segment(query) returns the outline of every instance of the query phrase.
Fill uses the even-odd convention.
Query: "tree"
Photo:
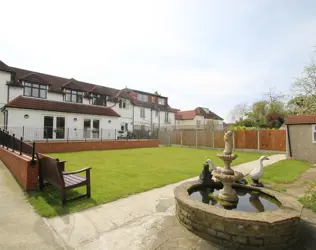
[[[260,127],[266,127],[268,110],[269,110],[269,102],[266,100],[262,100],[256,102],[252,105],[250,110],[247,114],[247,118],[256,122],[256,124]]]
[[[244,118],[249,110],[247,104],[243,103],[242,104],[238,104],[231,110],[229,114],[229,118],[233,121],[237,121],[236,122]]]
[[[316,63],[312,62],[305,66],[301,77],[297,78],[295,82],[293,83],[292,88],[294,94],[293,98],[289,101],[289,105],[292,109],[292,113],[299,114],[309,114],[316,113]]]

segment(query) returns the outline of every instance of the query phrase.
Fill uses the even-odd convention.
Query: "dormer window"
[[[64,101],[69,102],[82,103],[83,101],[83,92],[81,91],[66,89],[65,88],[64,95]]]
[[[144,102],[148,102],[148,96],[143,94],[137,94],[137,99],[140,101]]]
[[[158,104],[161,105],[165,105],[165,99],[163,98],[158,98]]]
[[[23,95],[26,96],[38,98],[41,98],[46,99],[47,97],[47,85],[36,84],[34,83],[29,83],[25,82],[24,85],[24,91]]]
[[[126,108],[126,101],[124,100],[119,100],[119,108]]]
[[[93,94],[92,97],[92,104],[95,105],[101,106],[105,106],[107,105],[106,96],[101,95],[97,95]]]

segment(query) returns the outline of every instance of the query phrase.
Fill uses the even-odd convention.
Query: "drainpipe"
[[[288,143],[289,149],[289,156],[292,157],[291,141],[290,138],[290,131],[289,127],[290,129],[289,125],[286,125],[287,127],[286,126],[287,130]]]
[[[150,121],[151,125],[151,130],[153,130],[153,116],[152,118],[153,114],[152,116],[153,110],[152,108],[151,111]]]
[[[9,103],[9,95],[10,87],[11,86],[7,85],[7,103]]]
[[[133,107],[132,110],[132,131],[134,134],[134,109],[135,105],[133,103],[132,106]]]
[[[158,108],[158,112],[159,110],[158,115],[158,130],[160,130],[160,108]]]

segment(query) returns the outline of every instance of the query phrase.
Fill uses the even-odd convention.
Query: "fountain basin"
[[[224,247],[233,247],[233,249],[286,249],[296,244],[299,239],[300,219],[303,207],[296,199],[288,195],[270,189],[253,187],[234,184],[232,188],[245,188],[250,191],[256,191],[266,195],[272,197],[280,203],[276,209],[270,211],[260,212],[248,212],[233,210],[227,210],[219,207],[204,203],[199,200],[193,199],[189,196],[195,191],[207,187],[198,181],[186,182],[174,189],[176,204],[176,215],[181,224],[194,234],[214,244]]]

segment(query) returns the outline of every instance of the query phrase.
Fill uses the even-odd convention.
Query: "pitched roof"
[[[28,74],[20,78],[20,80],[28,81],[32,83],[44,84],[48,85],[49,83],[43,78],[39,75],[35,73],[32,73]]]
[[[64,102],[55,101],[43,99],[33,98],[30,97],[18,96],[7,104],[5,107],[14,108],[28,109],[41,110],[54,111],[72,113],[87,114],[94,115],[109,116],[120,117],[120,115],[110,108],[101,106],[81,104],[76,103]]]
[[[14,70],[10,67],[0,60],[0,70],[3,71],[10,72],[14,72]]]
[[[0,71],[3,67],[6,71],[10,70],[15,73],[15,82],[10,84],[13,85],[22,87],[22,84],[18,82],[21,80],[26,79],[26,77],[32,80],[36,77],[38,81],[40,80],[44,83],[50,85],[49,92],[62,93],[64,88],[66,88],[83,91],[84,92],[105,95],[112,97],[108,100],[113,100],[119,92],[119,97],[127,99],[134,101],[134,98],[128,94],[135,92],[146,94],[154,96],[158,96],[164,98],[168,98],[162,96],[151,93],[125,88],[124,91],[117,89],[107,87],[81,81],[71,78],[65,78],[38,72],[9,66],[0,61]],[[155,104],[146,103],[142,103],[138,101],[138,103],[133,103],[137,106],[143,106],[149,108],[156,109]],[[158,105],[161,110],[176,113],[170,106]]]
[[[147,108],[154,110],[158,110],[159,109],[161,111],[173,113],[176,113],[176,111],[169,106],[152,103],[144,102],[139,101],[136,97],[135,94],[142,91],[136,91],[126,88],[119,91],[114,95],[117,97],[119,97],[130,100],[135,106]],[[152,94],[152,95],[156,96],[153,94]]]
[[[196,110],[189,110],[187,111],[178,111],[176,114],[175,118],[178,120],[193,120],[197,114],[196,115]]]
[[[197,107],[197,108],[193,110],[181,111],[177,111],[176,115],[176,119],[179,120],[193,120],[196,115],[198,115],[202,116],[207,119],[223,120],[223,119],[208,109],[206,108]]]
[[[196,108],[198,112],[197,113],[202,115],[207,119],[223,120],[225,120],[213,112],[208,109],[209,108],[198,107]]]
[[[285,124],[291,125],[306,124],[316,124],[316,114],[302,114],[298,115],[288,115],[285,119]]]

